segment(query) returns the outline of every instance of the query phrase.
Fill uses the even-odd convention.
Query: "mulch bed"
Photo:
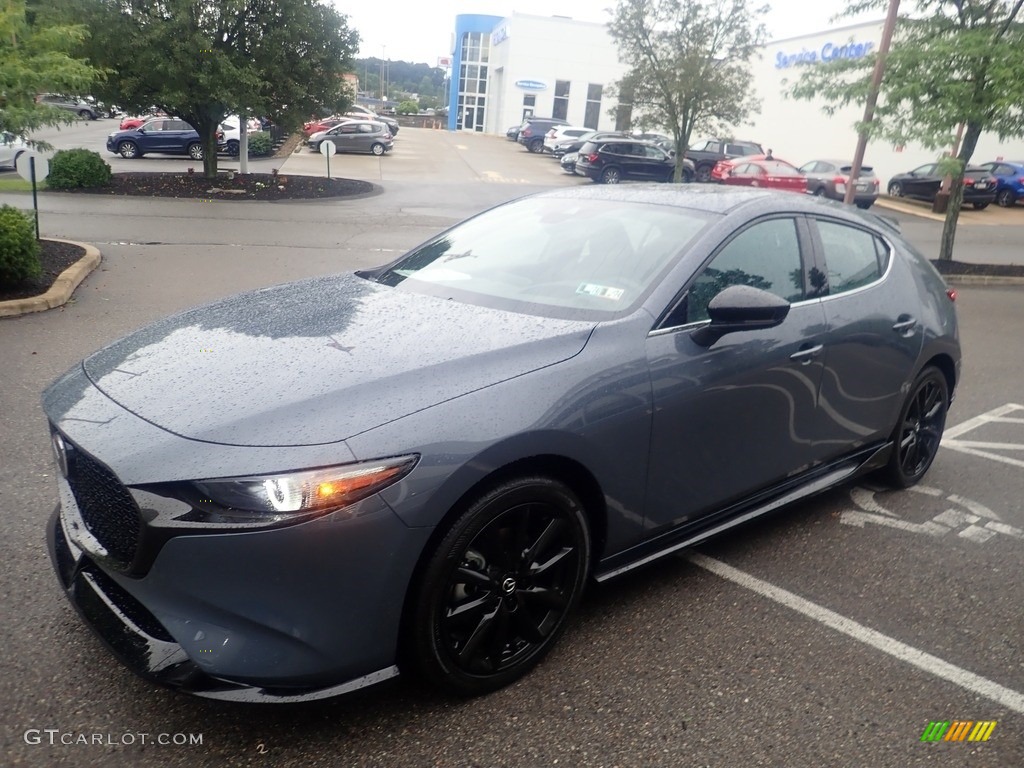
[[[15,287],[7,287],[0,284],[0,301],[32,297],[46,292],[61,273],[68,267],[84,256],[85,250],[80,246],[49,240],[41,240],[41,256],[42,272],[39,278],[24,282]]]
[[[221,199],[286,200],[360,196],[375,192],[377,188],[369,182],[353,179],[263,174],[234,174],[233,179],[221,172],[216,180],[205,179],[198,167],[194,174],[154,172],[122,173],[114,174],[108,187],[66,190],[78,194],[122,195],[200,199],[204,200]]]

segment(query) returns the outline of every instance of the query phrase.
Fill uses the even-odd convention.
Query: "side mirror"
[[[734,285],[726,288],[716,295],[708,305],[708,313],[711,323],[692,332],[691,337],[696,344],[709,348],[725,335],[735,332],[761,330],[772,328],[781,324],[787,316],[790,309],[789,302],[767,291],[744,285]]]

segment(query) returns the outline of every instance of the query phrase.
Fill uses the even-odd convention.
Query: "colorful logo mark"
[[[998,721],[933,721],[928,724],[919,741],[926,742],[936,742],[940,741],[961,742],[965,741],[974,742],[988,741]]]

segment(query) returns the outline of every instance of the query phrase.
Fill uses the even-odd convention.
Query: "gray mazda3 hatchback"
[[[59,583],[85,621],[131,669],[152,680],[201,696],[248,701],[292,701],[340,694],[408,671],[447,691],[468,695],[494,690],[526,674],[556,643],[585,588],[870,471],[903,488],[921,480],[936,454],[961,367],[954,296],[928,262],[884,219],[828,201],[760,190],[644,185],[566,189],[520,199],[478,214],[378,269],[311,279],[247,293],[163,319],[91,355],[51,385],[42,395],[59,472],[59,502],[47,531]]]

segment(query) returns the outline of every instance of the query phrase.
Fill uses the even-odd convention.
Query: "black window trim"
[[[795,221],[801,264],[803,268],[805,299],[791,303],[791,308],[822,301],[823,296],[814,294],[809,279],[809,272],[818,266],[817,252],[805,214],[795,212],[775,212],[758,217],[746,223],[743,227],[732,232],[728,238],[719,244],[691,275],[667,306],[659,315],[647,337],[657,336],[680,332],[688,332],[710,324],[708,319],[673,325],[665,325],[685,299],[692,285],[714,259],[738,236],[751,228],[767,221],[778,219],[791,219]]]

